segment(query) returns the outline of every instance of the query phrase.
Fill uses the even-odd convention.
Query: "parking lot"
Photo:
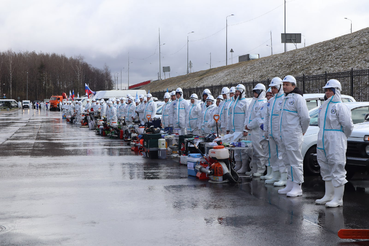
[[[265,184],[258,179],[244,180],[237,185],[221,184],[213,184],[187,176],[187,168],[170,159],[164,160],[155,160],[145,159],[135,153],[121,140],[102,137],[87,129],[66,123],[61,117],[60,112],[53,112],[24,109],[11,112],[0,112],[0,245],[368,245],[369,241],[345,240],[338,238],[337,231],[342,228],[369,229],[369,178],[364,174],[358,174],[346,186],[343,207],[329,209],[314,204],[315,199],[323,197],[324,183],[319,176],[307,176],[303,185],[304,196],[297,198],[288,198],[277,193],[278,188]]]

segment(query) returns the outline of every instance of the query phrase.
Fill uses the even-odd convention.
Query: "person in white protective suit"
[[[269,141],[267,125],[268,126],[267,118],[268,120],[268,114],[270,106],[270,100],[273,96],[271,89],[270,87],[266,92],[266,97],[267,101],[264,104],[260,111],[263,122],[261,127],[263,131],[263,139],[261,143],[262,147],[266,146],[267,147],[262,149],[265,151],[267,157],[266,166],[267,172],[264,176],[260,176],[260,180],[271,179],[272,177],[272,169],[270,159],[271,161],[271,151]]]
[[[263,120],[262,112],[264,109],[266,89],[264,85],[259,82],[253,89],[253,98],[250,104],[248,112],[244,124],[245,124],[245,128],[250,133],[248,134],[249,138],[252,142],[253,150],[253,154],[251,164],[253,175],[255,177],[259,177],[263,175],[265,171],[265,167],[267,163],[268,156],[266,151],[268,147],[267,145],[267,141],[262,141],[265,140],[263,128],[264,118]]]
[[[220,134],[225,134],[226,132],[228,116],[228,108],[231,101],[229,93],[230,91],[228,87],[223,87],[221,92],[223,99],[218,108],[218,113],[220,117],[218,123],[220,127]]]
[[[140,114],[139,115],[139,118],[142,126],[144,123],[144,108],[145,110],[144,95],[142,94],[139,95],[140,104],[137,108],[136,106],[136,113]]]
[[[176,101],[172,103],[173,111],[173,127],[176,128],[180,128],[181,132],[181,135],[186,135],[186,108],[188,107],[188,103],[183,97],[183,92],[181,88],[177,88],[176,91]]]
[[[101,106],[99,101],[97,100],[96,99],[95,105],[93,109],[94,113],[94,116],[95,118],[98,117],[98,116],[101,111]]]
[[[214,115],[217,114],[217,108],[215,104],[215,101],[212,95],[209,95],[206,100],[207,105],[204,113],[200,115],[202,123],[201,124],[201,130],[203,135],[206,136],[206,135],[216,133],[215,122],[215,121],[213,118]]]
[[[327,100],[323,103],[319,109],[318,121],[319,131],[317,141],[317,159],[320,166],[320,170],[322,178],[325,182],[325,194],[322,198],[315,201],[316,204],[325,204],[326,207],[337,207],[343,205],[344,185],[347,183],[345,166],[346,162],[347,139],[351,134],[354,126],[352,120],[350,110],[342,103],[341,96],[341,83],[337,80],[331,78],[324,87]]]
[[[128,103],[126,107],[126,115],[125,120],[126,118],[126,123],[129,124],[133,122],[136,116],[136,105],[135,105],[133,97],[129,97],[128,99]]]
[[[135,120],[133,121],[138,122],[140,121],[139,116],[139,115],[135,110],[134,116],[135,114],[134,119]],[[137,99],[135,99],[134,103],[135,102],[136,109],[140,104],[140,101],[137,97]]]
[[[107,109],[107,105],[104,100],[105,99],[101,99],[100,103],[101,105],[101,112],[100,116],[101,118],[106,117]]]
[[[234,102],[231,101],[228,111],[227,133],[243,132],[244,128],[244,123],[246,118],[246,114],[248,109],[248,104],[245,98],[246,89],[244,85],[240,84],[235,87],[235,93]],[[236,163],[235,169],[239,173],[244,173],[247,171],[249,158],[241,158],[241,149],[234,152],[234,156]]]
[[[126,105],[128,104],[124,103],[124,99],[122,96],[120,99],[121,104],[120,102],[119,106],[117,110],[117,117],[119,121],[123,121],[123,120],[125,117],[125,113]]]
[[[116,109],[113,104],[112,101],[109,100],[107,103],[108,107],[107,112],[107,123],[108,125],[112,125],[113,122],[117,122],[117,118]]]
[[[67,108],[68,108],[67,104],[67,100],[65,99],[63,99],[62,107],[61,108],[63,117],[64,116],[66,116]]]
[[[89,113],[91,106],[91,100],[89,99],[87,99],[87,102],[85,106],[85,110],[88,114]]]
[[[226,134],[229,134],[230,132],[230,130],[228,130],[228,123],[230,115],[229,110],[229,109],[231,106],[235,101],[235,87],[231,87],[229,92],[230,98],[230,103],[229,101],[227,112],[228,110],[227,122],[226,127],[225,131],[226,129]]]
[[[200,105],[202,110],[202,114],[204,113],[207,107],[207,103],[206,100],[208,96],[212,95],[211,91],[209,89],[205,89],[202,94],[202,103]]]
[[[271,80],[271,82],[269,85],[274,95],[269,102],[270,105],[268,109],[267,120],[266,118],[270,152],[270,161],[272,169],[272,173],[271,178],[265,181],[266,184],[272,184],[277,187],[286,185],[287,179],[287,170],[282,158],[283,158],[283,155],[281,147],[280,138],[281,133],[280,128],[280,118],[282,110],[284,95],[282,79],[276,77]]]
[[[304,181],[303,172],[303,158],[301,152],[303,137],[309,125],[310,120],[306,103],[306,100],[302,97],[302,93],[296,86],[296,80],[292,75],[287,75],[283,80],[283,88],[285,95],[283,102],[282,111],[280,119],[281,131],[281,146],[283,153],[283,160],[287,169],[287,180],[286,187],[278,191],[279,194],[285,194],[289,197],[293,197],[302,196],[302,191],[301,186]]]
[[[222,95],[219,95],[216,100],[216,105],[218,108],[220,104],[223,100],[223,99]]]
[[[173,91],[170,93],[170,97],[171,101],[169,105],[168,104],[169,110],[169,119],[170,119],[169,123],[169,127],[173,127],[173,120],[174,118],[173,107],[174,109],[173,104],[177,103],[176,102],[176,93],[177,92]]]
[[[77,101],[75,106],[76,118],[76,122],[75,122],[76,124],[80,124],[82,119],[82,111],[83,111],[82,107],[82,103],[81,101]]]
[[[164,95],[164,102],[165,102],[163,106],[162,107],[162,111],[161,124],[163,129],[170,127],[171,123],[172,117],[170,117],[171,107],[170,108],[171,103],[170,98],[170,93],[168,92],[167,91]]]
[[[198,97],[196,94],[192,94],[190,98],[191,101],[189,105],[186,110],[186,120],[187,134],[200,135],[201,121],[202,117],[201,112],[201,107],[198,101]]]
[[[120,105],[120,101],[117,97],[116,101],[116,105],[115,103],[116,107],[117,111]]]
[[[70,117],[72,117],[74,114],[74,106],[73,106],[71,101],[68,101],[67,104],[67,108],[66,115]]]
[[[157,108],[156,103],[153,101],[152,96],[149,92],[147,95],[147,102],[145,106],[144,113],[144,121],[147,122],[148,122],[148,117],[150,114],[150,120],[151,122],[156,115],[156,112]]]

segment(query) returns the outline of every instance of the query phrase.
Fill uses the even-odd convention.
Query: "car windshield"
[[[57,100],[57,98],[55,97],[51,97],[50,100]]]
[[[319,111],[319,107],[316,108],[309,111],[310,121],[310,126],[318,126],[318,119]]]
[[[23,102],[23,104],[30,104],[28,103],[30,102],[27,101]]]

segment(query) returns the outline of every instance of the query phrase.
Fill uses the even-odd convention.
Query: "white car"
[[[323,101],[324,103],[324,98],[325,94],[323,93],[313,93],[309,94],[304,94],[303,96],[307,103],[308,109],[310,110],[316,107],[322,106],[321,105]],[[351,96],[345,95],[341,95],[342,102],[346,103],[347,102],[356,102],[356,100]]]
[[[304,158],[304,171],[309,174],[317,174],[320,172],[320,168],[316,158],[316,152],[317,138],[319,130],[318,124],[318,120],[319,106],[309,111],[310,119],[310,125],[307,131],[304,136],[302,147],[302,155]],[[350,102],[345,104],[351,111],[352,119],[354,124],[364,123],[366,117],[369,113],[369,102]],[[348,140],[348,141],[358,134],[361,135],[363,134],[359,132],[360,128],[355,125],[353,132]],[[364,135],[360,138],[364,139]],[[369,130],[367,134],[369,136]],[[369,124],[367,123],[369,128]]]

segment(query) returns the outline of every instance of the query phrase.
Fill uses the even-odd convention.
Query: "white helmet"
[[[170,93],[170,96],[175,96],[175,93],[177,92],[173,91]]]
[[[121,96],[120,101],[124,101],[124,98],[122,97]]]
[[[234,95],[236,88],[235,87],[231,87],[230,90],[229,94],[230,93],[233,93]]]
[[[242,95],[245,91],[245,86],[242,84],[238,84],[235,89],[235,91],[240,91]]]
[[[152,94],[148,93],[146,97],[149,98],[153,97],[152,96]]]
[[[181,96],[183,94],[183,90],[181,88],[177,88],[175,92],[178,93],[180,93]]]
[[[105,103],[105,100],[103,99],[100,100],[101,103]]]
[[[223,100],[223,96],[221,95],[220,95],[216,98],[219,99],[222,101]]]
[[[339,89],[341,91],[342,89],[341,84],[338,80],[334,79],[330,79],[323,88],[324,89],[328,88],[332,88]]]
[[[270,86],[266,92],[267,93],[272,93]]]
[[[253,88],[253,92],[255,90],[265,91],[266,90],[265,86],[261,83],[259,83]]]
[[[140,94],[139,97],[140,100],[142,98],[143,100],[144,96],[143,94]]]
[[[167,91],[164,95],[164,99],[169,99],[170,97],[169,91],[168,93]]]
[[[269,85],[269,87],[275,87],[273,86],[278,87],[276,86],[281,85],[283,84],[282,79],[278,77],[274,77],[271,81]]]
[[[112,101],[110,100],[108,100],[107,104],[110,105],[112,105]]]
[[[210,101],[214,102],[214,97],[211,95],[209,95],[206,100],[206,101]]]
[[[144,101],[147,101],[147,97],[144,97]]]
[[[209,89],[205,89],[202,94],[203,96],[205,94],[209,96],[211,95],[211,91]]]
[[[228,87],[223,87],[221,92],[222,96],[224,94],[229,94],[230,91]]]
[[[193,93],[190,97],[190,99],[194,99],[197,100],[198,98],[197,94]]]
[[[136,100],[135,98],[135,102],[138,103],[141,101],[137,98]]]
[[[289,82],[293,84],[297,85],[296,80],[292,75],[288,75],[284,77],[283,82]]]

